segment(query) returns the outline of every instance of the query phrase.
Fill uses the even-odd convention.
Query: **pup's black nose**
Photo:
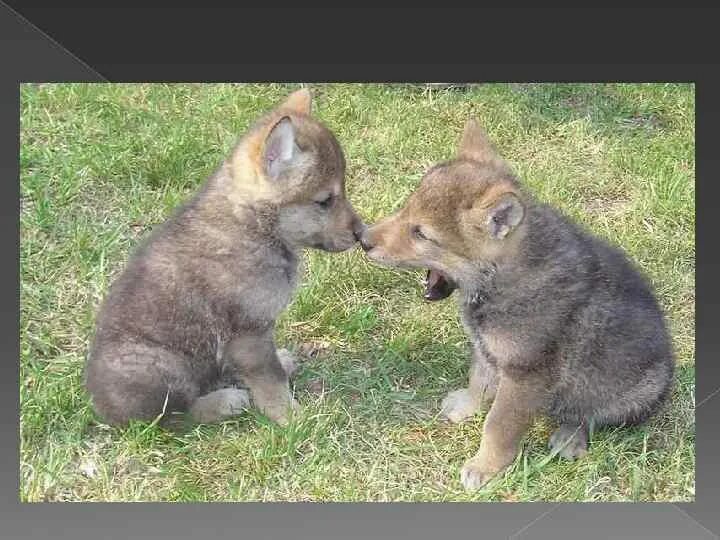
[[[367,227],[363,223],[359,223],[354,230],[354,234],[356,238],[362,246],[363,250],[368,251],[373,247],[369,241],[367,231]]]
[[[375,247],[371,245],[365,238],[361,237],[359,241],[364,251],[368,251]]]

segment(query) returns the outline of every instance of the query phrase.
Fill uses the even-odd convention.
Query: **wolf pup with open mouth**
[[[333,133],[310,116],[311,98],[309,91],[300,89],[260,120],[243,136],[227,159],[188,203],[150,235],[112,286],[98,317],[96,331],[86,367],[86,384],[98,414],[111,424],[126,424],[130,419],[152,420],[163,412],[188,411],[195,420],[209,423],[238,413],[251,402],[273,420],[283,424],[296,404],[289,392],[288,376],[295,362],[286,350],[276,351],[272,335],[277,316],[288,304],[295,289],[301,250],[307,246],[329,251],[343,251],[354,246],[361,222],[344,194],[345,156]]]
[[[644,421],[657,411],[670,392],[675,362],[664,318],[647,282],[622,253],[575,225],[551,207],[538,202],[525,191],[474,120],[466,125],[458,157],[429,170],[402,210],[363,232],[360,241],[370,258],[388,266],[428,268],[426,298],[433,301],[449,296],[456,287],[460,290],[462,319],[473,346],[468,388],[450,392],[441,405],[444,416],[457,423],[473,415],[485,403],[493,402],[485,421],[479,452],[464,464],[460,479],[467,489],[477,489],[513,462],[521,439],[536,413],[546,413],[559,424],[548,445],[570,460],[586,453],[590,426],[636,424]]]

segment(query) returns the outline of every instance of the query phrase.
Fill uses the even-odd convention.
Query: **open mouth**
[[[457,286],[454,281],[435,270],[428,270],[425,282],[425,291],[424,298],[429,301],[436,301],[446,298],[454,291]]]

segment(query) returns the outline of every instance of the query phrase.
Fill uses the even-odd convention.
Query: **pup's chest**
[[[290,253],[280,255],[259,249],[224,260],[216,275],[216,292],[224,299],[231,328],[257,327],[273,323],[290,302],[297,285],[299,272],[299,259]]]
[[[495,302],[486,295],[481,293],[476,293],[462,298],[460,309],[461,319],[466,332],[471,339],[477,339],[481,334],[483,329],[488,327],[494,318]]]
[[[474,348],[485,353],[493,359],[502,363],[503,359],[513,356],[516,346],[511,324],[498,311],[498,304],[486,298],[476,299],[464,302],[461,312],[461,319],[465,330]]]
[[[296,265],[289,265],[285,267],[267,267],[254,273],[238,284],[235,294],[235,305],[251,320],[259,320],[274,321],[287,306],[290,302],[297,286],[298,276],[298,270]]]
[[[251,286],[243,288],[239,293],[240,305],[254,318],[266,320],[275,320],[291,301],[296,285],[296,277],[279,274],[268,273]]]

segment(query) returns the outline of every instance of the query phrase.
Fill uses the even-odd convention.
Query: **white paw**
[[[195,420],[201,423],[207,423],[214,422],[240,414],[244,410],[250,405],[250,397],[248,392],[244,389],[230,388],[224,388],[212,392],[206,395],[199,397],[193,404],[190,411]]]
[[[463,466],[460,474],[461,482],[466,490],[471,491],[478,490],[490,480],[494,475],[483,468],[476,460],[470,459]]]
[[[221,395],[220,412],[224,415],[238,415],[250,405],[250,398],[249,393],[246,389],[228,388],[217,390]]]
[[[291,417],[298,414],[301,410],[300,404],[289,394],[287,403],[282,406],[275,406],[271,409],[265,409],[263,412],[273,421],[282,426],[288,425]]]
[[[443,400],[441,404],[441,414],[453,423],[458,423],[474,415],[478,409],[478,400],[471,395],[468,389],[464,388],[449,393]]]
[[[297,370],[298,364],[296,357],[288,349],[285,348],[277,350],[277,357],[288,377],[291,377],[295,372]]]

